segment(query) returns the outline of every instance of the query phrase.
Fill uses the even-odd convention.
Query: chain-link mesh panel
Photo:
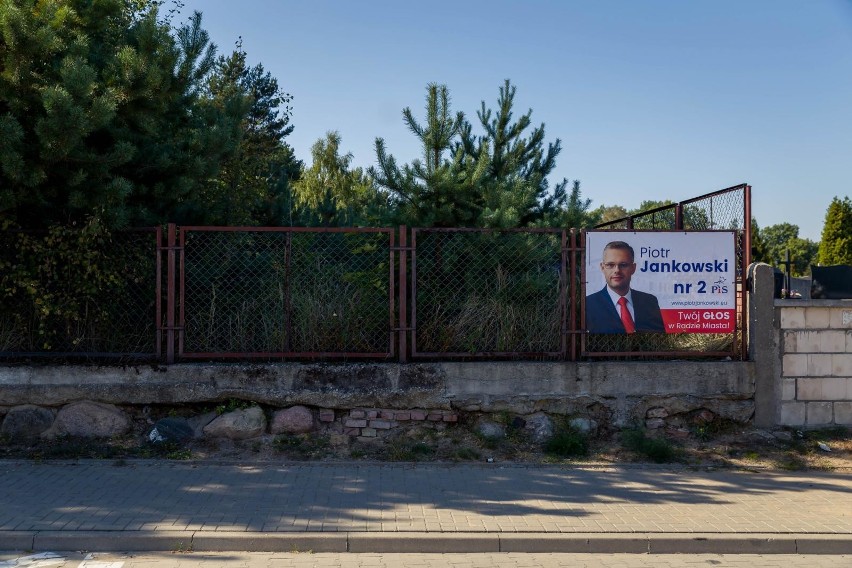
[[[293,351],[305,352],[388,353],[390,344],[390,320],[389,261],[390,233],[328,232],[302,232],[293,234],[292,253],[291,296]]]
[[[633,230],[673,230],[677,228],[676,219],[676,206],[672,204],[669,208],[651,211],[646,214],[641,214],[633,218]]]
[[[631,335],[607,334],[591,334],[587,336],[586,350],[587,354],[601,354],[612,353],[620,356],[625,355],[640,359],[650,353],[690,353],[700,357],[705,353],[734,353],[737,334],[692,334],[639,333]]]
[[[120,353],[154,354],[156,333],[156,300],[157,274],[156,269],[157,233],[153,231],[127,231],[114,234],[113,239],[115,250],[114,257],[119,274],[124,276],[103,303],[110,324],[101,338],[104,351]]]
[[[280,232],[197,232],[187,231],[184,236],[184,352],[229,352],[286,351],[287,341],[285,329],[286,242],[288,234]]]
[[[745,219],[746,203],[746,185],[740,185],[662,208],[638,213],[632,216],[600,224],[595,227],[616,230],[674,230],[679,229],[677,225],[677,209],[679,204],[682,208],[682,230],[747,230],[749,220]]]
[[[563,304],[560,298],[562,265],[560,232],[445,231],[418,229],[416,233],[416,272],[413,277],[416,290],[416,341],[414,347],[418,353],[447,353],[477,355],[504,354],[557,353],[561,348],[561,339]]]
[[[275,353],[387,353],[389,349],[389,245],[389,232],[188,231],[185,235],[185,316],[184,353],[230,354]]]
[[[56,253],[48,260],[33,255],[32,251],[49,244],[50,235],[18,232],[0,233],[3,269],[0,273],[0,351],[6,357],[59,354],[63,356],[71,354],[83,356],[153,356],[155,351],[156,323],[156,232],[152,230],[118,232],[98,240],[88,249],[67,255]],[[80,275],[92,270],[97,270],[97,277],[88,279]]]
[[[623,218],[618,220],[602,223],[595,226],[596,229],[626,230],[632,230],[629,218]]]
[[[738,189],[718,193],[692,200],[683,203],[683,222],[685,230],[745,230],[749,221],[745,219],[745,189]]]

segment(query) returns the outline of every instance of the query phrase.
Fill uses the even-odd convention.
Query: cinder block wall
[[[852,425],[852,300],[775,300],[775,322],[778,327],[781,365],[779,392],[780,396],[779,423],[783,425],[813,427],[836,425]]]

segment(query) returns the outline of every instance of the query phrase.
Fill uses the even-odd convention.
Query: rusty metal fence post
[[[176,225],[170,222],[167,227],[167,280],[166,285],[167,289],[166,316],[166,363],[171,364],[175,363],[175,338],[176,278]]]
[[[401,364],[407,362],[408,356],[408,346],[407,342],[408,326],[407,310],[408,312],[407,291],[407,265],[408,261],[407,238],[407,226],[402,224],[399,228],[399,306],[398,328],[399,330],[398,343],[399,347],[398,360]]]
[[[163,240],[163,232],[161,226],[157,226],[155,235],[156,249],[155,280],[155,356],[157,360],[161,360],[163,356],[163,337],[162,314],[162,294],[163,290],[162,275],[162,251],[164,247]]]
[[[569,253],[566,229],[561,230],[560,243],[561,258],[560,263],[560,281],[559,292],[561,319],[560,326],[562,331],[560,341],[561,358],[564,360],[568,357],[568,348],[569,339],[573,345],[573,338],[568,327],[568,306],[573,304],[569,299],[569,295],[571,288],[569,284],[567,266]]]

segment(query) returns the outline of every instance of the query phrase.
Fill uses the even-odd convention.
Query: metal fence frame
[[[391,359],[396,358],[396,344],[394,340],[396,287],[394,271],[396,250],[394,230],[389,228],[317,228],[295,227],[253,227],[249,226],[235,227],[185,226],[178,228],[171,223],[167,230],[168,241],[163,249],[168,253],[168,271],[166,324],[160,328],[166,335],[167,350],[166,361],[171,363],[178,359],[338,359],[354,358]],[[389,243],[388,298],[388,350],[383,352],[323,351],[299,351],[293,350],[254,352],[189,352],[185,347],[187,293],[186,288],[187,272],[185,263],[186,257],[186,237],[193,232],[260,233],[282,233],[286,235],[284,256],[289,260],[291,256],[292,236],[296,233],[343,233],[360,234],[371,233],[387,234]],[[291,325],[290,293],[288,280],[286,296],[287,307],[283,324],[289,329]]]
[[[411,322],[411,351],[410,355],[412,359],[465,358],[546,358],[561,359],[574,358],[574,341],[569,341],[570,333],[576,333],[575,302],[566,302],[570,289],[568,281],[569,275],[574,273],[574,254],[577,250],[574,246],[574,230],[541,228],[509,229],[504,230],[468,228],[412,228],[411,233],[411,308],[410,312]],[[505,351],[457,352],[420,351],[418,347],[417,286],[418,279],[417,256],[417,235],[430,233],[467,233],[490,234],[502,233],[513,234],[551,234],[559,236],[560,242],[559,294],[558,307],[560,314],[560,349],[555,351]],[[569,257],[571,268],[568,272]]]
[[[751,260],[751,186],[742,184],[673,204],[664,206],[598,225],[594,229],[633,230],[635,225],[651,226],[650,230],[736,230],[738,261],[736,334],[730,351],[665,351],[631,350],[603,351],[588,348],[588,333],[583,329],[581,308],[585,291],[585,231],[574,229],[544,229],[535,228],[502,230],[457,228],[333,228],[273,227],[214,227],[169,225],[136,230],[154,233],[156,257],[155,335],[151,353],[92,353],[78,352],[0,353],[0,358],[58,357],[119,358],[151,358],[168,363],[184,360],[213,359],[331,359],[335,360],[362,359],[407,361],[444,359],[544,359],[576,361],[582,359],[666,357],[718,357],[747,358],[747,293],[745,275]],[[186,349],[186,236],[193,232],[225,232],[284,233],[288,251],[294,234],[301,233],[378,233],[387,235],[388,350],[372,352],[282,350],[258,352],[193,352]],[[444,352],[420,350],[418,343],[417,289],[418,285],[418,236],[430,233],[501,233],[545,233],[557,236],[560,244],[559,291],[560,336],[557,349],[550,351],[512,351]],[[709,209],[709,227],[690,227],[683,212],[693,205]],[[714,203],[736,200],[736,218],[717,222]]]

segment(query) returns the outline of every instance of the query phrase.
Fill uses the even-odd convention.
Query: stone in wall
[[[91,401],[83,401],[69,404],[60,409],[52,426],[41,434],[42,438],[48,439],[64,435],[89,438],[118,436],[127,433],[130,427],[130,421],[127,415],[114,405],[99,403]]]
[[[222,437],[237,440],[248,439],[258,437],[266,432],[266,418],[261,407],[254,406],[250,408],[237,410],[221,415],[208,424],[203,430],[206,435],[213,437]]]
[[[523,414],[528,414],[540,411],[553,415],[588,415],[597,418],[596,413],[603,412],[610,416],[611,411],[607,406],[597,399],[589,396],[572,396],[558,398],[544,397],[533,400],[528,397],[518,397],[518,400],[504,402],[504,409]],[[494,411],[499,409],[487,406],[480,410],[487,411]]]
[[[539,412],[525,418],[525,429],[529,432],[532,439],[538,443],[543,443],[551,438],[554,433],[554,425],[552,419],[546,414]]]
[[[754,400],[735,400],[713,399],[704,399],[703,406],[723,418],[735,421],[744,424],[749,422],[753,417],[755,410]]]
[[[715,413],[707,409],[702,409],[693,417],[693,421],[697,424],[704,424],[709,423],[714,421],[716,417]]]
[[[314,430],[314,418],[312,412],[307,408],[303,406],[293,406],[293,407],[277,411],[273,415],[271,430],[271,434],[294,433],[307,433]]]
[[[54,413],[49,409],[33,405],[22,405],[10,409],[6,415],[0,427],[0,433],[15,442],[30,443],[37,441],[42,433],[49,429],[54,421]]]
[[[647,396],[638,400],[635,408],[638,412],[638,417],[642,419],[661,419],[667,422],[675,420],[682,420],[684,415],[701,410],[708,410],[724,419],[742,423],[748,422],[754,414],[754,399],[729,398],[721,396],[716,398],[692,396],[670,397],[663,397]]]
[[[669,416],[669,412],[665,408],[659,407],[654,407],[646,411],[646,418],[666,418]]]
[[[492,439],[500,439],[505,437],[506,435],[505,427],[501,424],[482,418],[477,422],[476,431],[481,437]]]
[[[598,424],[595,420],[585,417],[573,417],[569,422],[570,426],[576,430],[580,432],[585,434],[589,434],[597,430]]]
[[[204,434],[204,428],[211,422],[219,416],[214,410],[206,413],[191,417],[187,419],[188,424],[193,428],[193,438],[203,438]]]
[[[149,435],[149,440],[156,442],[168,442],[183,443],[194,437],[194,429],[189,423],[187,419],[178,417],[166,417],[156,422],[152,431]]]

